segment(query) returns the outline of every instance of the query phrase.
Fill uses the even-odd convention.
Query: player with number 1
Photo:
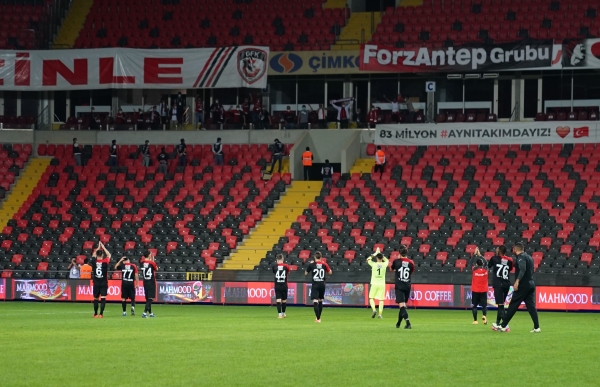
[[[321,316],[323,305],[323,301],[325,293],[325,273],[331,275],[332,271],[326,262],[322,261],[322,255],[320,252],[316,252],[313,261],[306,267],[305,275],[312,274],[311,298],[313,301],[313,305],[316,318],[315,322],[320,323],[321,321]]]
[[[285,318],[288,290],[288,276],[290,268],[284,261],[283,254],[277,254],[276,258],[277,264],[273,267],[273,271],[275,275],[275,294],[277,306],[278,314],[278,318]]]
[[[415,268],[414,262],[411,259],[407,258],[407,246],[402,245],[399,250],[400,258],[394,261],[392,265],[392,269],[395,273],[395,290],[396,302],[398,303],[400,310],[396,328],[400,328],[400,327],[403,318],[406,322],[404,329],[410,329],[412,328],[406,308],[410,296],[411,288],[411,278]]]
[[[375,256],[377,262],[373,262],[373,256],[369,256],[367,259],[367,263],[371,268],[372,271],[369,294],[369,302],[372,309],[372,318],[376,318],[377,312],[375,305],[375,299],[379,300],[379,313],[378,318],[382,320],[382,312],[384,307],[385,295],[385,290],[386,286],[385,282],[385,278],[388,265],[388,259],[381,254],[379,248],[377,248]]]

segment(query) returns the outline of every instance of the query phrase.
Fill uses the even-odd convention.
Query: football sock
[[[403,318],[402,308],[400,308],[398,315],[398,323],[399,325],[402,320]]]
[[[98,300],[96,299],[94,299],[94,315],[97,315],[98,309]]]
[[[482,308],[482,310],[483,316],[487,316],[487,305],[484,305]]]
[[[375,312],[376,310],[375,302],[374,299],[370,299],[369,301],[372,311]]]
[[[282,307],[281,302],[277,302],[277,310],[280,315],[282,312]]]
[[[152,313],[152,301],[150,301],[152,300],[148,301],[148,311],[151,315]]]
[[[322,312],[323,308],[323,302],[321,301],[320,300],[318,304],[319,306],[319,317],[318,317],[320,320]]]
[[[474,321],[477,321],[477,306],[473,305],[475,306],[472,306],[472,312]]]
[[[379,305],[378,312],[379,310],[379,315],[383,315],[382,314],[384,306],[384,302],[383,301],[379,301]]]
[[[127,312],[126,311],[127,302],[126,301],[122,301],[122,308],[123,312]]]
[[[134,309],[135,307],[135,298],[131,300],[131,308]]]
[[[287,304],[286,302],[282,302],[282,312],[284,313],[286,312],[286,308]]]
[[[104,310],[105,308],[106,300],[107,299],[103,298],[102,297],[101,302],[100,314],[103,315]]]
[[[319,304],[316,302],[314,302],[313,305],[316,318],[319,319]]]
[[[408,324],[409,318],[408,314],[406,308],[406,307],[401,307],[400,310],[401,317],[405,319]]]

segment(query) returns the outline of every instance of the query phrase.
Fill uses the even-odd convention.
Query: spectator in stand
[[[298,126],[298,128],[303,129],[308,129],[309,117],[309,115],[313,110],[310,104],[309,103],[310,112],[309,112],[306,108],[306,105],[302,105],[302,110],[299,111],[297,120]]]
[[[179,115],[177,106],[174,102],[173,104],[170,113],[171,117],[170,126],[170,130],[177,130],[178,128],[178,117]]]
[[[142,109],[140,108],[138,111],[134,113],[134,118],[135,118],[138,129],[138,130],[142,130],[146,129],[144,119],[145,121],[145,115]]]
[[[374,170],[374,172],[380,171],[380,178],[382,178],[382,174],[384,173],[384,168],[386,163],[386,159],[384,151],[380,148],[382,147],[378,145],[376,149],[377,149],[375,156],[375,160],[376,164]]]
[[[223,166],[224,162],[223,147],[221,142],[221,138],[219,137],[216,142],[215,144],[214,142],[212,149],[214,156],[215,167],[216,166]]]
[[[159,129],[160,120],[160,116],[156,106],[153,106],[150,114],[151,130],[155,130]]]
[[[183,166],[184,168],[187,164],[186,144],[184,139],[180,139],[180,143],[177,147],[178,162],[178,166]]]
[[[253,104],[253,119],[252,121],[255,126],[259,123],[259,115],[263,108],[262,103],[262,98],[261,94],[258,93],[254,95],[250,94],[250,99],[252,100]]]
[[[219,129],[222,129],[222,125],[224,120],[224,114],[223,116],[224,111],[223,106],[220,104],[218,99],[215,99],[215,102],[211,105],[210,109],[211,109],[212,118],[213,122],[217,123],[219,127]]]
[[[246,124],[249,125],[253,122],[253,118],[251,113],[250,112],[250,104],[248,98],[245,98],[241,106],[242,106],[242,110],[244,114],[244,119]]]
[[[374,106],[376,105],[372,104],[371,109],[368,114],[368,127],[371,128],[375,128],[380,119],[380,108]]]
[[[347,129],[350,116],[351,116],[350,110],[354,102],[354,98],[347,98],[343,99],[330,101],[330,103],[338,112],[337,119],[340,124],[340,128]]]
[[[264,130],[265,129],[270,129],[271,127],[271,117],[269,111],[265,108],[263,108],[260,113],[259,116],[259,127]]]
[[[292,112],[290,106],[287,106],[286,111],[283,112],[282,116],[285,123],[285,129],[294,129],[294,122],[297,120],[293,111]]]
[[[403,101],[407,104],[407,108],[409,113],[408,119],[408,123],[412,123],[414,122],[414,118],[416,111],[416,110],[413,104],[409,99],[408,97]]]
[[[356,122],[357,126],[357,128],[366,128],[364,114],[363,114],[361,109],[359,108],[357,108],[354,117],[354,121]]]
[[[90,130],[97,130],[98,128],[97,116],[95,112],[95,108],[93,107],[91,107],[91,112],[88,124]]]
[[[282,163],[282,159],[285,152],[285,146],[277,139],[275,139],[275,142],[270,147],[273,154],[273,157],[270,174],[272,174],[276,163],[279,162],[279,170],[278,168],[279,173],[281,173]]]
[[[185,102],[185,98],[180,91],[178,93],[175,99],[175,103],[177,108],[177,121],[180,126],[183,122],[183,116],[186,104]]]
[[[245,117],[242,110],[240,105],[237,105],[234,109],[234,106],[230,107],[229,111],[232,116],[232,122],[233,124],[235,129],[243,129],[245,122]]]
[[[326,129],[327,127],[327,109],[324,108],[323,104],[319,104],[319,108],[317,112],[317,115],[320,129]]]
[[[111,146],[110,147],[109,166],[118,166],[118,148],[116,144],[117,142],[116,140],[112,140]]]
[[[144,146],[143,144],[140,148],[140,152],[142,156],[142,164],[145,168],[150,166],[150,157],[149,146],[149,142],[150,141],[146,140]]]
[[[79,145],[77,141],[77,138],[73,138],[73,154],[76,166],[82,166],[81,154],[81,150]]]
[[[325,165],[323,166],[321,171],[323,179],[323,188],[326,188],[331,189],[332,187],[332,182],[333,168],[330,164],[329,160],[327,158],[325,161]]]
[[[69,278],[72,279],[79,279],[80,277],[80,269],[81,271],[80,265],[76,263],[76,258],[72,258],[72,259],[68,267],[69,273]]]
[[[158,173],[161,173],[166,174],[168,171],[168,155],[165,150],[165,147],[161,147],[161,151],[158,155],[157,157],[158,163]]]
[[[198,130],[198,126],[202,129],[206,129],[202,126],[204,126],[204,118],[203,107],[203,103],[202,99],[198,93],[195,104],[195,109],[196,127]]]
[[[167,101],[163,99],[160,103],[159,107],[159,111],[161,118],[161,125],[166,125],[168,122],[169,110]]]
[[[392,114],[391,115],[392,121],[398,124],[401,121],[400,116],[399,106],[399,102],[402,101],[402,97],[399,93],[397,97],[397,98],[393,100],[389,100],[384,94],[384,97],[391,105]]]
[[[119,125],[123,124],[125,123],[124,119],[124,115],[122,110],[120,107],[116,116],[116,124]]]

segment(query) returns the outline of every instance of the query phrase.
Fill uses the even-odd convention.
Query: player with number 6
[[[103,318],[103,313],[105,308],[107,292],[108,292],[108,266],[110,262],[111,255],[101,241],[98,246],[92,255],[91,265],[93,270],[92,274],[94,306],[94,318]],[[100,312],[98,315],[98,305],[100,301]]]
[[[388,258],[385,258],[378,247],[375,254],[368,257],[367,259],[367,263],[371,268],[372,272],[369,293],[369,301],[372,311],[372,318],[376,318],[377,312],[375,305],[375,299],[379,300],[379,313],[378,318],[382,320],[382,312],[384,307],[385,295],[385,290],[386,286],[385,282],[385,278],[388,265]],[[372,261],[375,256],[376,262]]]
[[[402,245],[399,250],[400,258],[394,261],[392,265],[392,269],[395,273],[395,291],[396,303],[400,306],[399,315],[396,328],[400,328],[402,319],[404,319],[406,323],[404,329],[410,329],[412,328],[406,307],[410,297],[411,287],[411,278],[416,266],[413,261],[407,257],[408,250],[406,246]]]

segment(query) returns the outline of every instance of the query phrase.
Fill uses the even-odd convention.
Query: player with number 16
[[[406,246],[402,245],[399,250],[400,258],[394,261],[392,265],[392,269],[395,273],[395,290],[396,302],[398,303],[400,310],[396,328],[400,328],[400,327],[403,318],[406,322],[404,329],[410,329],[412,328],[406,308],[410,296],[411,288],[411,278],[415,268],[414,262],[406,256],[408,251]]]

